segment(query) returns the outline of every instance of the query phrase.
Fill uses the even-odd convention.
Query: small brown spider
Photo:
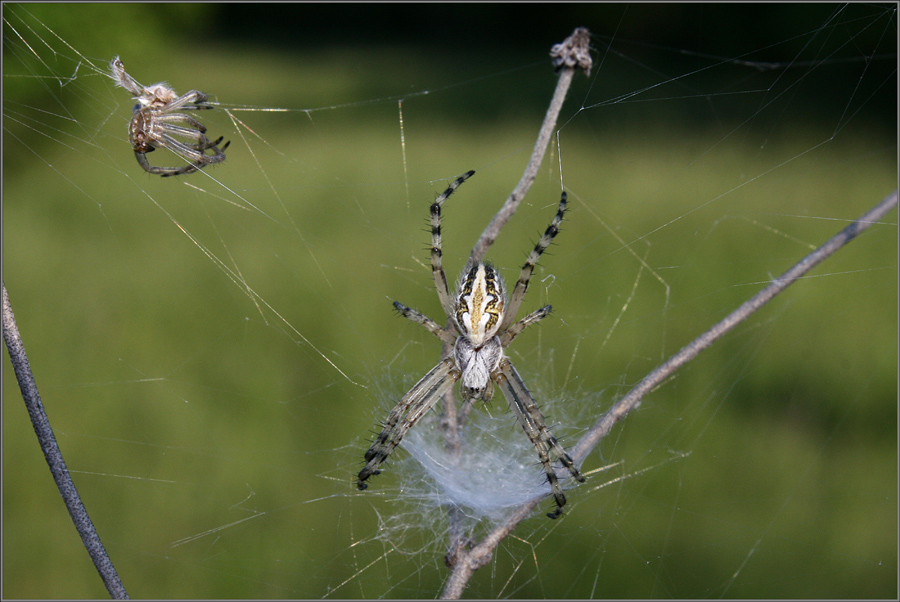
[[[203,92],[192,90],[180,96],[163,82],[145,88],[127,73],[118,56],[110,62],[111,73],[118,85],[129,91],[137,102],[133,108],[133,116],[129,125],[129,140],[133,147],[137,161],[145,171],[165,177],[191,173],[211,164],[223,162],[226,158],[224,152],[231,141],[218,148],[224,137],[211,141],[205,136],[206,128],[196,119],[179,111],[213,109],[211,105],[205,104],[208,98]],[[181,167],[156,167],[149,164],[146,154],[160,147],[166,148],[187,160],[188,164]],[[187,143],[177,140],[176,135],[194,143]]]

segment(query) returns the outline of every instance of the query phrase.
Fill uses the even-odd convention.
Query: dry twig
[[[36,434],[52,475],[76,528],[110,595],[115,599],[128,599],[127,593],[106,551],[84,506],[72,480],[42,404],[15,319],[4,283],[2,287],[2,321],[3,335],[24,400]]]
[[[797,263],[742,305],[686,346],[649,374],[602,416],[572,449],[572,457],[579,466],[588,455],[610,431],[613,425],[638,406],[644,395],[662,383],[678,369],[755,312],[788,287],[882,218],[898,205],[898,193],[896,189],[875,206]],[[455,599],[460,597],[473,573],[489,562],[496,547],[519,523],[530,515],[541,499],[535,499],[518,508],[506,521],[495,528],[479,543],[457,555],[441,597]]]

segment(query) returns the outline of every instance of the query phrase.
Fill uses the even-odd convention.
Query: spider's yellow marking
[[[461,332],[477,347],[495,335],[502,321],[504,305],[502,279],[491,265],[480,263],[471,268],[461,281],[456,304],[456,320]]]

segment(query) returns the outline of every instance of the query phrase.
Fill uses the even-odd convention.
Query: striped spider
[[[542,414],[519,374],[503,351],[522,330],[546,317],[552,308],[548,305],[530,313],[516,323],[515,318],[524,297],[536,263],[556,236],[566,208],[567,193],[562,193],[557,214],[525,262],[508,304],[500,274],[488,263],[470,261],[460,276],[455,293],[451,298],[442,264],[441,227],[441,204],[475,171],[470,171],[457,179],[431,204],[431,222],[432,238],[431,263],[437,294],[450,326],[445,328],[423,314],[398,302],[393,305],[401,315],[423,326],[454,350],[444,358],[411,389],[390,412],[381,431],[364,456],[367,463],[358,475],[357,488],[366,490],[368,477],[381,473],[379,467],[399,444],[408,430],[439,401],[457,380],[461,380],[460,393],[465,405],[462,413],[478,399],[488,402],[492,397],[495,383],[504,394],[513,414],[536,449],[552,491],[556,506],[547,516],[554,519],[560,516],[566,501],[551,459],[551,452],[578,482],[585,482],[584,478],[565,449],[551,433]]]
[[[215,108],[207,103],[207,95],[197,90],[192,90],[180,96],[163,82],[145,88],[126,72],[120,58],[115,56],[109,66],[117,85],[129,91],[137,102],[133,108],[133,115],[129,125],[129,140],[133,147],[138,162],[145,171],[165,177],[191,173],[213,163],[220,163],[226,159],[224,152],[230,141],[219,149],[223,136],[211,142],[205,135],[206,129],[196,118],[176,111],[205,110]],[[158,167],[150,165],[145,155],[159,147],[166,148],[187,160],[189,164],[179,167]],[[174,136],[189,140],[185,142],[177,140]]]

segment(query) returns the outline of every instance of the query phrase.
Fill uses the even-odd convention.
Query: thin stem
[[[590,33],[588,29],[580,27],[561,43],[553,46],[550,53],[554,66],[559,73],[558,82],[539,132],[532,154],[520,180],[496,215],[492,219],[473,248],[469,259],[470,265],[481,261],[489,248],[497,238],[502,227],[512,216],[534,182],[556,126],[557,120],[576,70],[581,69],[589,76],[592,65],[590,53]],[[442,425],[448,450],[455,459],[460,453],[462,424],[471,406],[466,407],[461,413],[457,411],[452,391],[445,393]],[[470,558],[473,550],[467,550],[469,539],[463,524],[463,513],[452,505],[448,513],[450,542],[446,560],[448,566],[456,567],[459,559],[465,557]],[[453,351],[445,344],[442,358]],[[468,566],[472,563],[468,560],[464,563]]]
[[[559,72],[558,82],[538,135],[532,154],[520,180],[498,212],[492,219],[474,246],[470,256],[470,263],[477,263],[483,259],[488,249],[497,238],[501,229],[514,213],[534,182],[556,126],[557,120],[577,68],[589,75],[592,65],[589,49],[590,33],[586,28],[577,28],[565,41],[554,46],[550,53],[554,63]]]
[[[785,272],[753,297],[678,352],[648,375],[603,415],[572,449],[571,454],[577,465],[581,463],[593,449],[610,431],[613,425],[638,406],[643,396],[661,384],[678,369],[755,312],[797,280],[881,219],[898,204],[898,193],[896,189],[874,207]],[[454,563],[442,594],[442,598],[459,599],[475,571],[489,562],[496,547],[520,522],[529,516],[541,500],[536,499],[522,505],[506,521],[499,525],[480,542],[469,549],[460,551]]]
[[[486,565],[491,560],[494,550],[505,537],[509,535],[519,522],[530,516],[533,510],[542,500],[538,497],[522,505],[509,517],[492,531],[480,542],[458,556],[457,561],[453,566],[442,594],[442,599],[459,599],[466,587],[469,580],[476,570]]]
[[[739,307],[651,372],[598,420],[573,448],[571,455],[576,463],[580,463],[610,430],[612,426],[637,406],[645,395],[670,377],[673,373],[763,306],[793,283],[867,229],[897,205],[899,193],[895,190],[870,210],[797,263]]]
[[[51,472],[75,526],[111,597],[115,599],[129,599],[128,595],[104,547],[72,481],[43,407],[10,304],[7,291],[3,282],[2,287],[2,323],[3,335],[23,398],[41,447]]]

